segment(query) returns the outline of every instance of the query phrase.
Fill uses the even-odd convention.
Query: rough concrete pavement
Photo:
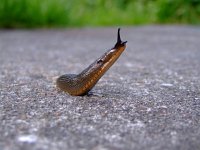
[[[200,28],[188,26],[146,26],[144,27],[136,27],[122,28],[121,33],[122,39],[128,41],[126,50],[110,70],[105,74],[92,91],[93,95],[80,97],[74,97],[59,91],[55,87],[55,77],[67,73],[79,73],[107,50],[115,44],[116,40],[117,28],[101,28],[93,29],[89,28],[77,29],[39,30],[0,30],[0,37],[0,149],[5,150],[38,150],[42,149],[47,150],[74,150],[78,149],[105,150],[109,149],[114,150],[165,150],[169,149],[196,150],[200,150]]]

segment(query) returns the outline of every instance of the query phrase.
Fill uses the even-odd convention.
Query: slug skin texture
[[[118,30],[117,42],[113,48],[109,50],[105,53],[88,67],[79,74],[66,74],[59,77],[56,82],[58,88],[70,94],[71,95],[77,96],[81,96],[87,94],[95,85],[99,80],[105,73],[114,63],[117,60],[124,50],[125,50],[127,41],[123,42],[120,37],[120,27]]]

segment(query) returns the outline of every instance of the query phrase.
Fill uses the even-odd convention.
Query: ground
[[[56,77],[63,74],[70,73],[79,73],[115,44],[117,37],[117,28],[53,29],[49,30],[45,29],[35,30],[0,30],[0,37],[0,149],[5,150],[67,150],[85,150],[89,149],[94,150],[176,150],[200,150],[200,28],[192,26],[144,26],[142,27],[121,27],[121,34],[122,40],[128,40],[127,48],[118,60],[91,91],[92,95],[88,96],[72,96],[58,90],[55,85]]]

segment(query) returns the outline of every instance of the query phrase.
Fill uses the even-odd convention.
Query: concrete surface
[[[89,28],[77,29],[39,30],[0,30],[0,150],[7,150],[82,150],[88,149],[95,150],[148,150],[200,150],[200,28],[189,26],[145,26],[143,27],[134,27],[122,28],[121,33],[122,39],[128,41],[126,50],[113,67],[105,74],[92,91],[93,95],[81,97],[73,97],[59,91],[55,87],[55,77],[67,73],[79,73],[107,50],[115,44],[116,40],[117,28],[103,28],[93,29]]]

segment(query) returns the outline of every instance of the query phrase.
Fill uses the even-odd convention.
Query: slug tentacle
[[[93,63],[79,74],[77,75],[73,74],[69,74],[63,75],[58,78],[56,83],[58,87],[59,88],[64,91],[70,94],[70,95],[74,95],[78,96],[87,94],[95,85],[98,81],[105,73],[114,63],[119,57],[124,50],[125,50],[127,41],[123,42],[122,40],[121,42],[120,32],[120,28],[118,29],[117,42],[113,48],[109,50],[105,53]]]

